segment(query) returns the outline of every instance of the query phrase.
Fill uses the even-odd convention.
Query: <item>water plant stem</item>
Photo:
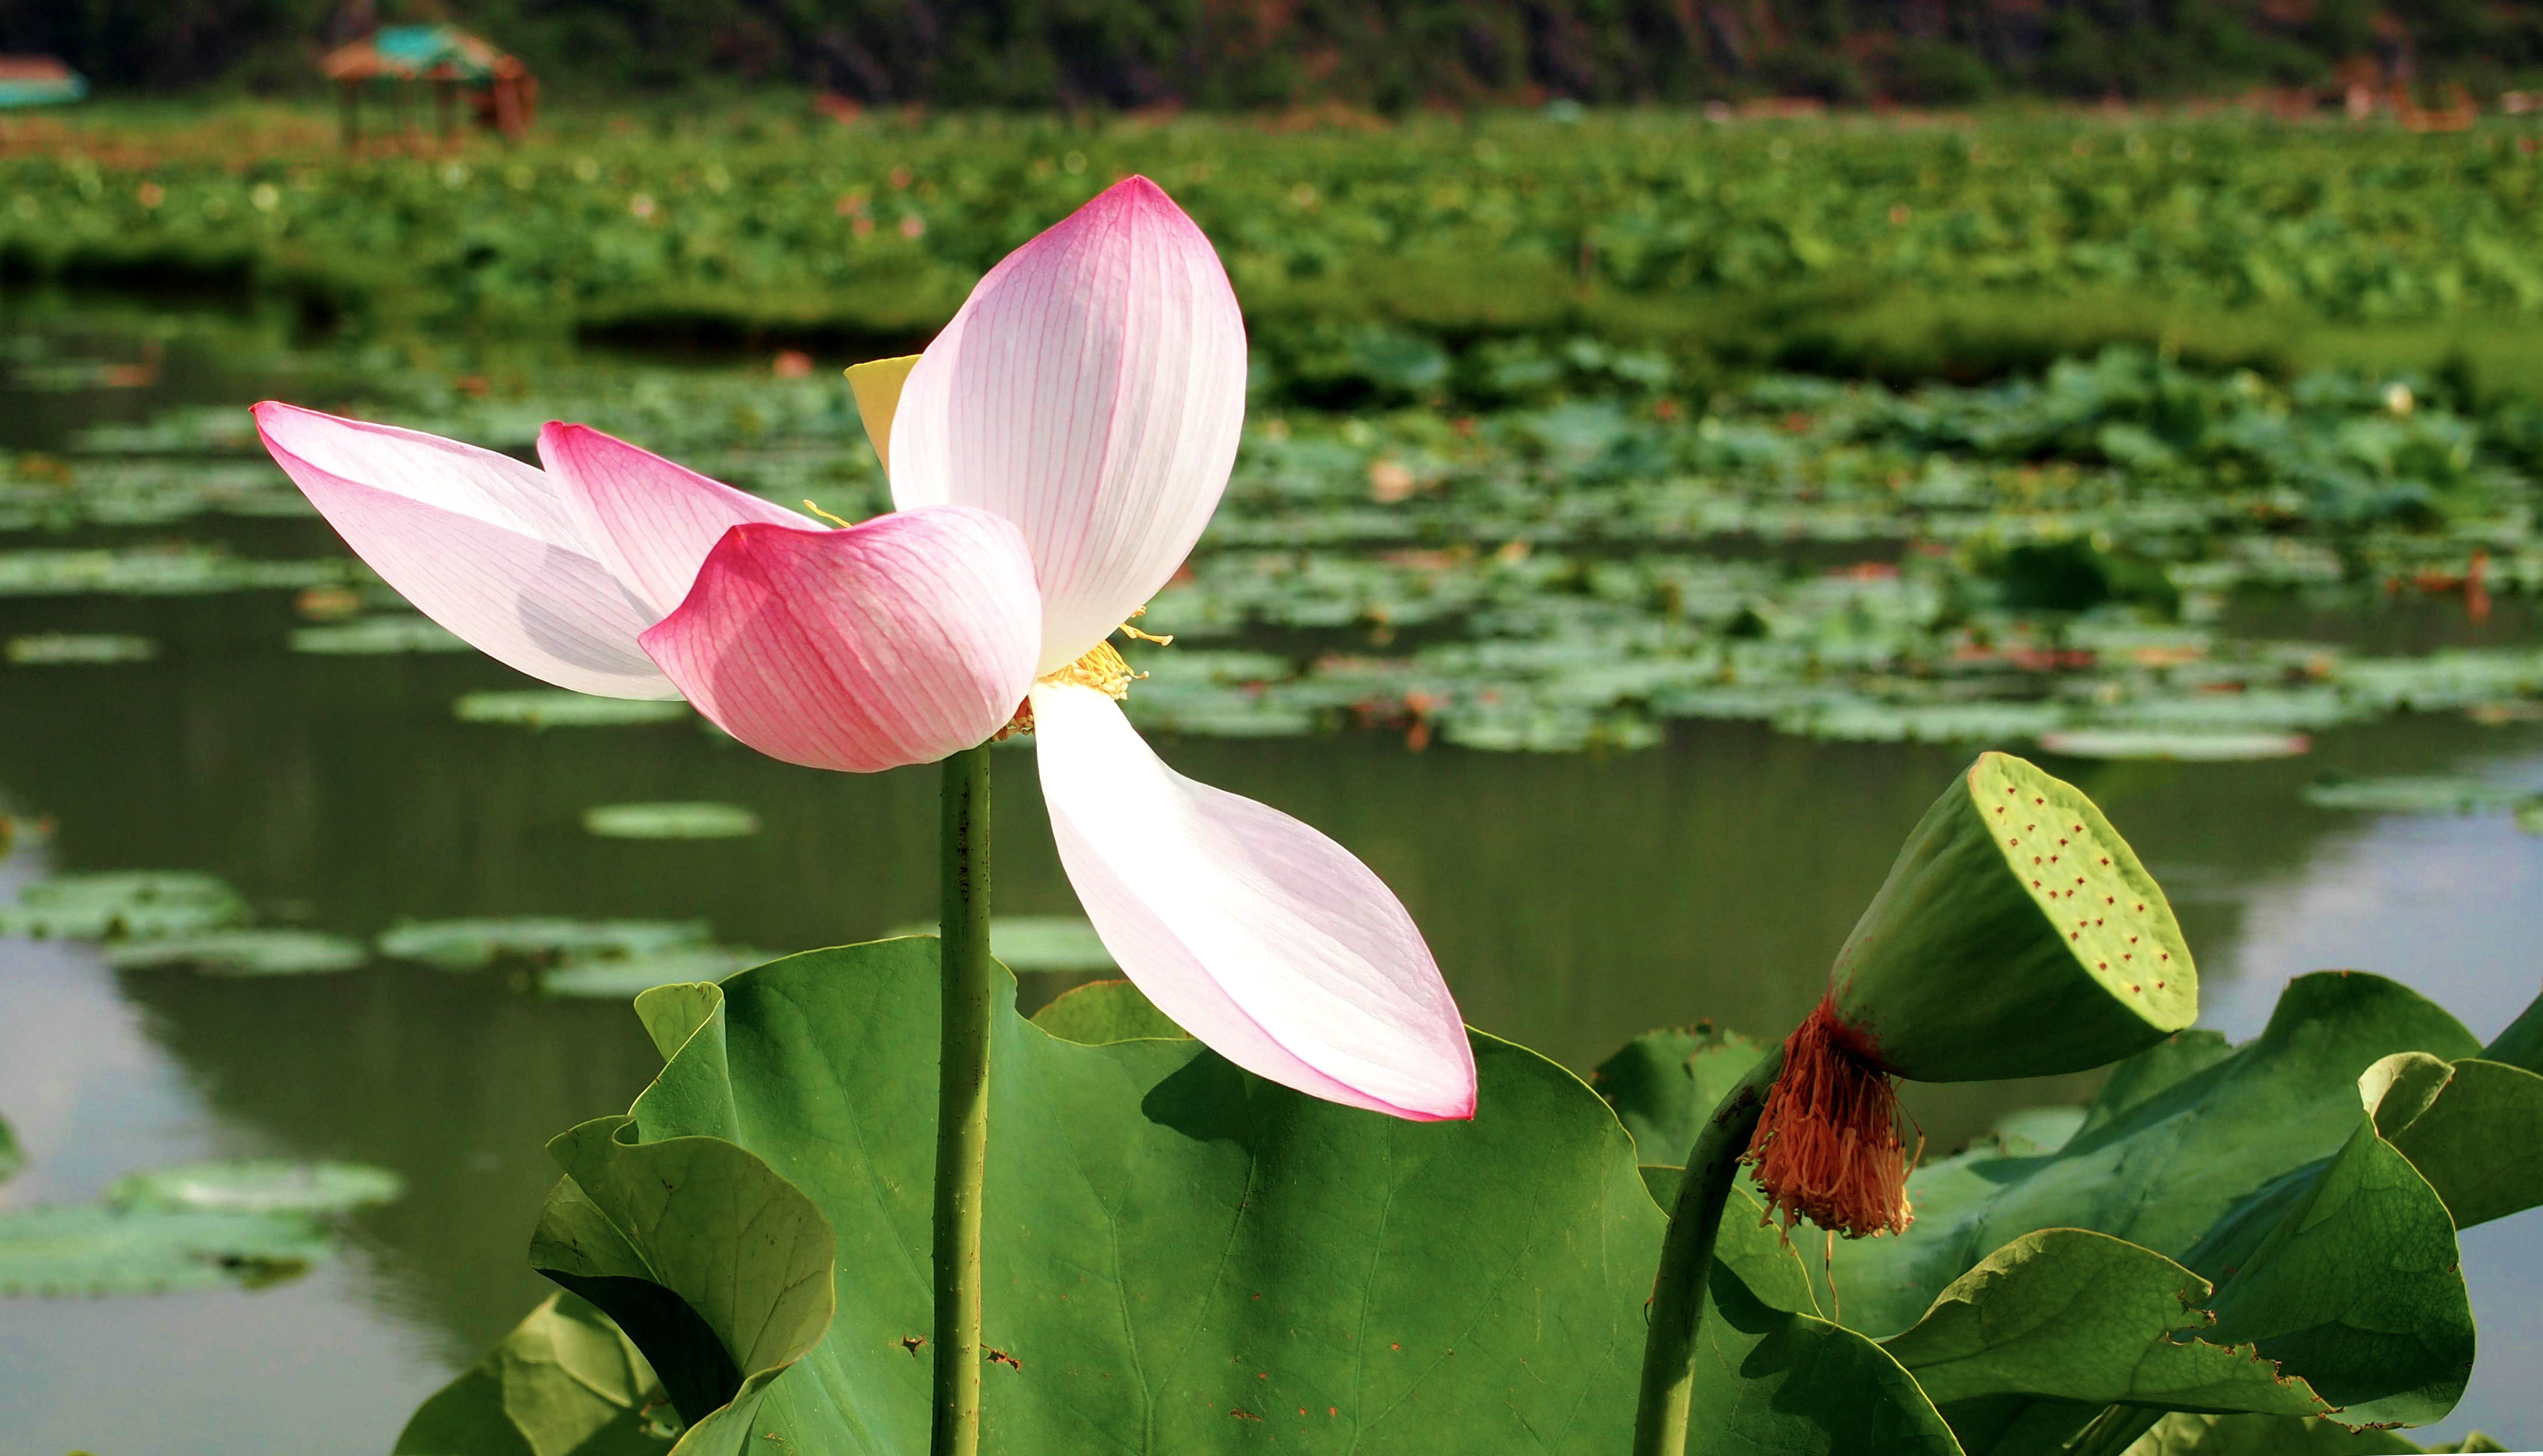
[[[1777,1045],[1714,1109],[1693,1145],[1666,1233],[1651,1307],[1636,1418],[1633,1456],[1683,1456],[1687,1439],[1696,1340],[1724,1207],[1771,1087],[1785,1060],[1784,1049]]]
[[[987,1132],[992,985],[990,954],[991,748],[984,744],[951,756],[943,762],[941,796],[941,996],[939,1109],[933,1215],[934,1342],[931,1456],[974,1456],[979,1445],[982,1279],[980,1246]]]

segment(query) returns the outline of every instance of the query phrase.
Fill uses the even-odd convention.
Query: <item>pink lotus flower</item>
[[[687,699],[741,741],[788,762],[856,773],[933,761],[1029,721],[1061,862],[1108,950],[1162,1011],[1241,1067],[1330,1101],[1421,1120],[1472,1115],[1475,1066],[1455,1006],[1410,914],[1372,872],[1328,837],[1277,810],[1182,777],[1154,756],[1117,706],[1132,676],[1108,641],[1178,570],[1222,496],[1241,431],[1247,352],[1240,311],[1209,242],[1157,187],[1131,177],[1001,262],[908,372],[894,402],[887,368],[858,391],[890,475],[895,512],[836,530],[580,425],[547,424],[538,443],[545,471],[455,441],[269,403],[255,411],[266,445],[353,549],[424,613],[517,670],[587,694]]]

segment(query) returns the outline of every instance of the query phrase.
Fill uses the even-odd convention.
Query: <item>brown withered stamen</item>
[[[1860,1036],[1838,1021],[1832,1001],[1824,999],[1785,1042],[1785,1064],[1769,1095],[1743,1161],[1751,1165],[1768,1201],[1767,1222],[1780,1215],[1785,1230],[1801,1219],[1849,1238],[1903,1232],[1913,1220],[1904,1186],[1911,1161],[1900,1134],[1893,1080],[1870,1058]]]

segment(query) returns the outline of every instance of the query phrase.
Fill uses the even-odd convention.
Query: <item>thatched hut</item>
[[[456,131],[458,103],[465,99],[475,119],[512,139],[520,138],[532,121],[538,83],[520,61],[473,36],[446,25],[390,26],[327,53],[321,64],[327,76],[338,83],[343,103],[347,142],[359,140],[359,101],[362,91],[386,83],[401,128],[408,122],[409,100],[418,86],[429,85],[434,91],[440,130],[446,135]]]

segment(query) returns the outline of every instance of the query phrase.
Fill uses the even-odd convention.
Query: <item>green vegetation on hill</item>
[[[316,115],[240,110],[179,127],[107,116],[0,158],[0,266],[8,276],[130,283],[218,282],[299,299],[312,313],[383,324],[768,343],[816,340],[877,353],[924,340],[988,265],[1122,174],[1144,171],[1173,191],[1223,250],[1266,365],[1304,403],[1421,400],[1456,392],[1503,340],[1584,337],[1669,355],[1682,369],[1767,365],[1889,377],[1988,377],[2120,341],[2277,374],[2328,361],[2444,367],[2487,389],[2537,377],[2532,322],[2543,300],[2543,169],[2533,126],[2507,119],[2450,135],[2255,118],[2000,116],[1973,124],[1711,122],[1684,114],[1616,112],[1568,122],[1531,115],[1297,132],[1211,118],[1083,124],[983,115],[847,124],[765,110],[646,124],[569,119],[511,151],[481,141],[424,155],[346,155]]]

